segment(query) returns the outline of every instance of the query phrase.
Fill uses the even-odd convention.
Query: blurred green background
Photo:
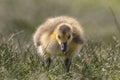
[[[48,80],[81,80],[95,80],[120,80],[120,0],[0,0],[0,80],[41,80],[41,77],[43,80],[47,79]],[[73,62],[71,66],[70,75],[64,72],[63,64],[62,63],[62,59],[57,58],[53,61],[51,66],[49,70],[46,70],[43,57],[39,57],[35,48],[33,45],[32,40],[32,36],[39,25],[43,23],[46,19],[50,17],[61,16],[61,15],[65,15],[77,18],[81,24],[84,30],[85,34],[86,40],[88,40],[82,47],[79,56],[73,59]]]
[[[32,36],[37,27],[48,18],[62,15],[65,15],[74,17],[78,19],[83,27],[85,34],[86,38],[89,40],[93,39],[96,40],[100,40],[102,39],[106,41],[110,41],[113,37],[114,36],[118,36],[119,38],[119,28],[117,27],[120,27],[118,23],[117,25],[115,22],[114,17],[111,12],[110,7],[111,7],[114,12],[115,15],[118,22],[119,23],[120,21],[120,0],[0,0],[0,34],[1,34],[6,37],[8,37],[14,34],[19,33],[17,34],[20,39],[24,39],[28,40],[32,39]]]

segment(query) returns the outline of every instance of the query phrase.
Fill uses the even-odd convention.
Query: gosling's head
[[[59,44],[61,48],[61,50],[63,53],[67,51],[67,47],[71,41],[72,39],[72,30],[71,25],[67,24],[62,24],[58,26],[56,32],[56,39]]]

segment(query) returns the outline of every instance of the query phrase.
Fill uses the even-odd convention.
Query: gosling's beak
[[[61,50],[62,52],[66,52],[67,48],[67,42],[63,42],[62,44],[61,42]]]

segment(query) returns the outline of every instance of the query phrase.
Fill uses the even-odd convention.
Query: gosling
[[[34,44],[37,49],[38,53],[39,54],[44,57],[46,64],[47,67],[49,67],[51,62],[51,57],[56,56],[54,57],[59,56],[63,57],[64,61],[65,68],[66,72],[69,72],[72,58],[77,54],[78,54],[80,50],[81,44],[83,44],[84,40],[83,31],[81,26],[77,20],[73,18],[66,16],[60,16],[58,17],[50,18],[45,21],[42,25],[40,25],[33,36],[33,40]]]

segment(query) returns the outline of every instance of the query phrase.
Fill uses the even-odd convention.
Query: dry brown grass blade
[[[120,25],[118,21],[114,11],[110,5],[109,8],[112,14],[114,21],[115,24],[120,34]]]

